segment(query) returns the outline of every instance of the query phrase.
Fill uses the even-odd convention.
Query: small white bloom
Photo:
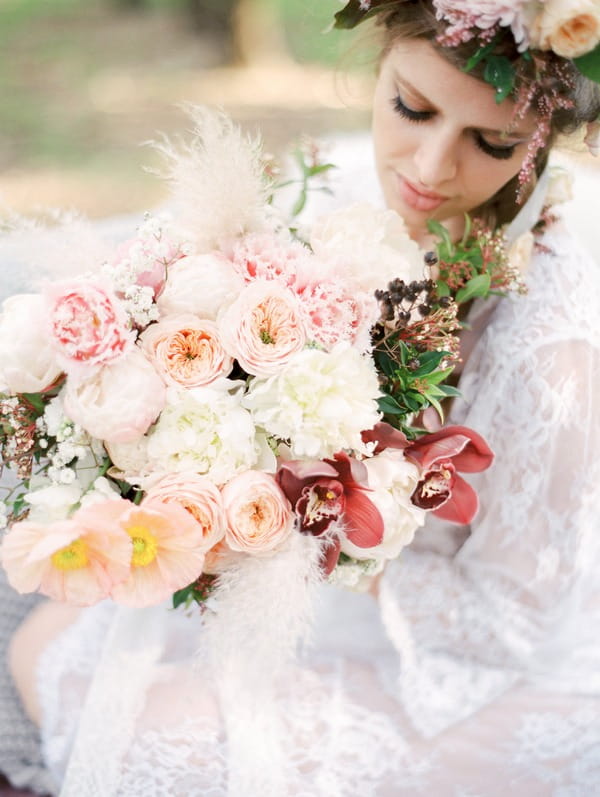
[[[25,495],[25,500],[30,506],[29,519],[36,522],[50,523],[68,518],[78,503],[81,497],[81,486],[75,483],[69,484],[51,483],[47,480],[41,480],[41,485],[38,489],[34,489]]]
[[[371,361],[344,342],[334,347],[329,353],[314,349],[306,349],[294,355],[288,364],[280,373],[268,378],[254,379],[242,404],[252,412],[255,422],[273,436],[290,441],[291,456],[320,458],[330,456],[343,449],[366,450],[361,438],[361,432],[372,427],[380,420],[376,400],[380,393],[377,375]]]
[[[353,561],[340,564],[335,567],[328,579],[329,583],[358,592],[367,592],[371,586],[373,578],[383,570],[384,564],[384,560],[368,559],[360,561]]]

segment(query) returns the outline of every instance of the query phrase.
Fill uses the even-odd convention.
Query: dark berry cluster
[[[432,280],[413,281],[408,283],[400,279],[394,279],[388,285],[387,290],[376,290],[375,295],[380,307],[380,324],[388,328],[393,325],[397,329],[401,329],[407,326],[415,317],[415,313],[423,318],[429,315],[437,305],[445,306],[450,301],[448,297],[438,298],[437,294],[436,283]]]

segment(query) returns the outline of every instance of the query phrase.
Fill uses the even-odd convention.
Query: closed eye
[[[486,141],[481,134],[476,132],[475,135],[475,143],[480,150],[492,157],[499,160],[509,160],[513,155],[517,145],[500,146],[495,146]]]
[[[432,118],[435,112],[431,111],[416,111],[405,104],[399,95],[392,100],[392,104],[396,112],[402,117],[413,122],[423,122]]]

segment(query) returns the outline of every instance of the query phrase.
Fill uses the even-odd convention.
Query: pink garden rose
[[[143,435],[159,415],[166,402],[166,389],[160,377],[139,348],[135,346],[128,355],[112,365],[104,366],[88,377],[80,380],[68,380],[64,393],[64,406],[66,414],[92,436],[105,441],[117,443],[129,442]]]
[[[218,323],[225,348],[239,363],[246,372],[253,375],[267,376],[276,372],[297,352],[303,348],[306,341],[306,331],[297,299],[290,290],[273,281],[257,280],[246,287],[235,302],[219,317]]]
[[[131,538],[111,522],[105,522],[105,516],[97,504],[88,508],[79,510],[70,519],[47,524],[25,521],[14,524],[3,540],[1,552],[1,560],[11,584],[19,593],[38,591],[55,600],[81,606],[92,605],[107,597],[114,586],[128,578],[132,551]]]
[[[133,345],[135,335],[129,330],[125,311],[113,291],[96,282],[82,280],[52,284],[46,289],[50,338],[57,352],[57,357],[66,371],[83,366],[102,365],[114,362],[123,356]]]
[[[225,506],[227,525],[225,540],[231,550],[261,555],[277,550],[290,534],[293,524],[293,516],[290,504],[273,476],[260,471],[250,471],[243,473],[228,482],[222,490],[223,501]]]
[[[209,384],[219,377],[226,376],[230,373],[234,361],[224,350],[217,326],[213,321],[203,320],[190,314],[173,317],[168,317],[162,321],[147,328],[141,337],[141,346],[167,385],[179,385],[189,389]]]
[[[197,521],[181,506],[175,502],[134,505],[127,500],[103,505],[95,504],[93,508],[101,518],[103,509],[108,510],[108,504],[119,503],[119,512],[113,517],[106,517],[107,526],[112,522],[126,533],[132,542],[131,570],[127,579],[114,587],[111,594],[115,601],[126,606],[140,608],[157,604],[169,597],[174,592],[187,586],[199,577],[203,568],[205,547],[201,529]]]
[[[202,550],[207,551],[220,542],[225,535],[226,521],[222,497],[217,487],[207,478],[194,473],[174,473],[163,478],[147,491],[144,505],[150,507],[155,503],[167,503],[175,502],[184,508],[196,520],[200,527],[202,536]]]

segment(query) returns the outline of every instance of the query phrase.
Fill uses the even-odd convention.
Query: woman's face
[[[426,238],[426,222],[430,217],[444,222],[455,236],[461,235],[465,213],[473,210],[487,200],[520,171],[529,140],[535,129],[535,118],[528,114],[508,136],[505,132],[511,123],[514,103],[508,100],[496,105],[492,87],[450,65],[426,40],[402,40],[397,42],[382,62],[374,97],[373,130],[377,170],[387,205],[403,216],[415,240]]]

